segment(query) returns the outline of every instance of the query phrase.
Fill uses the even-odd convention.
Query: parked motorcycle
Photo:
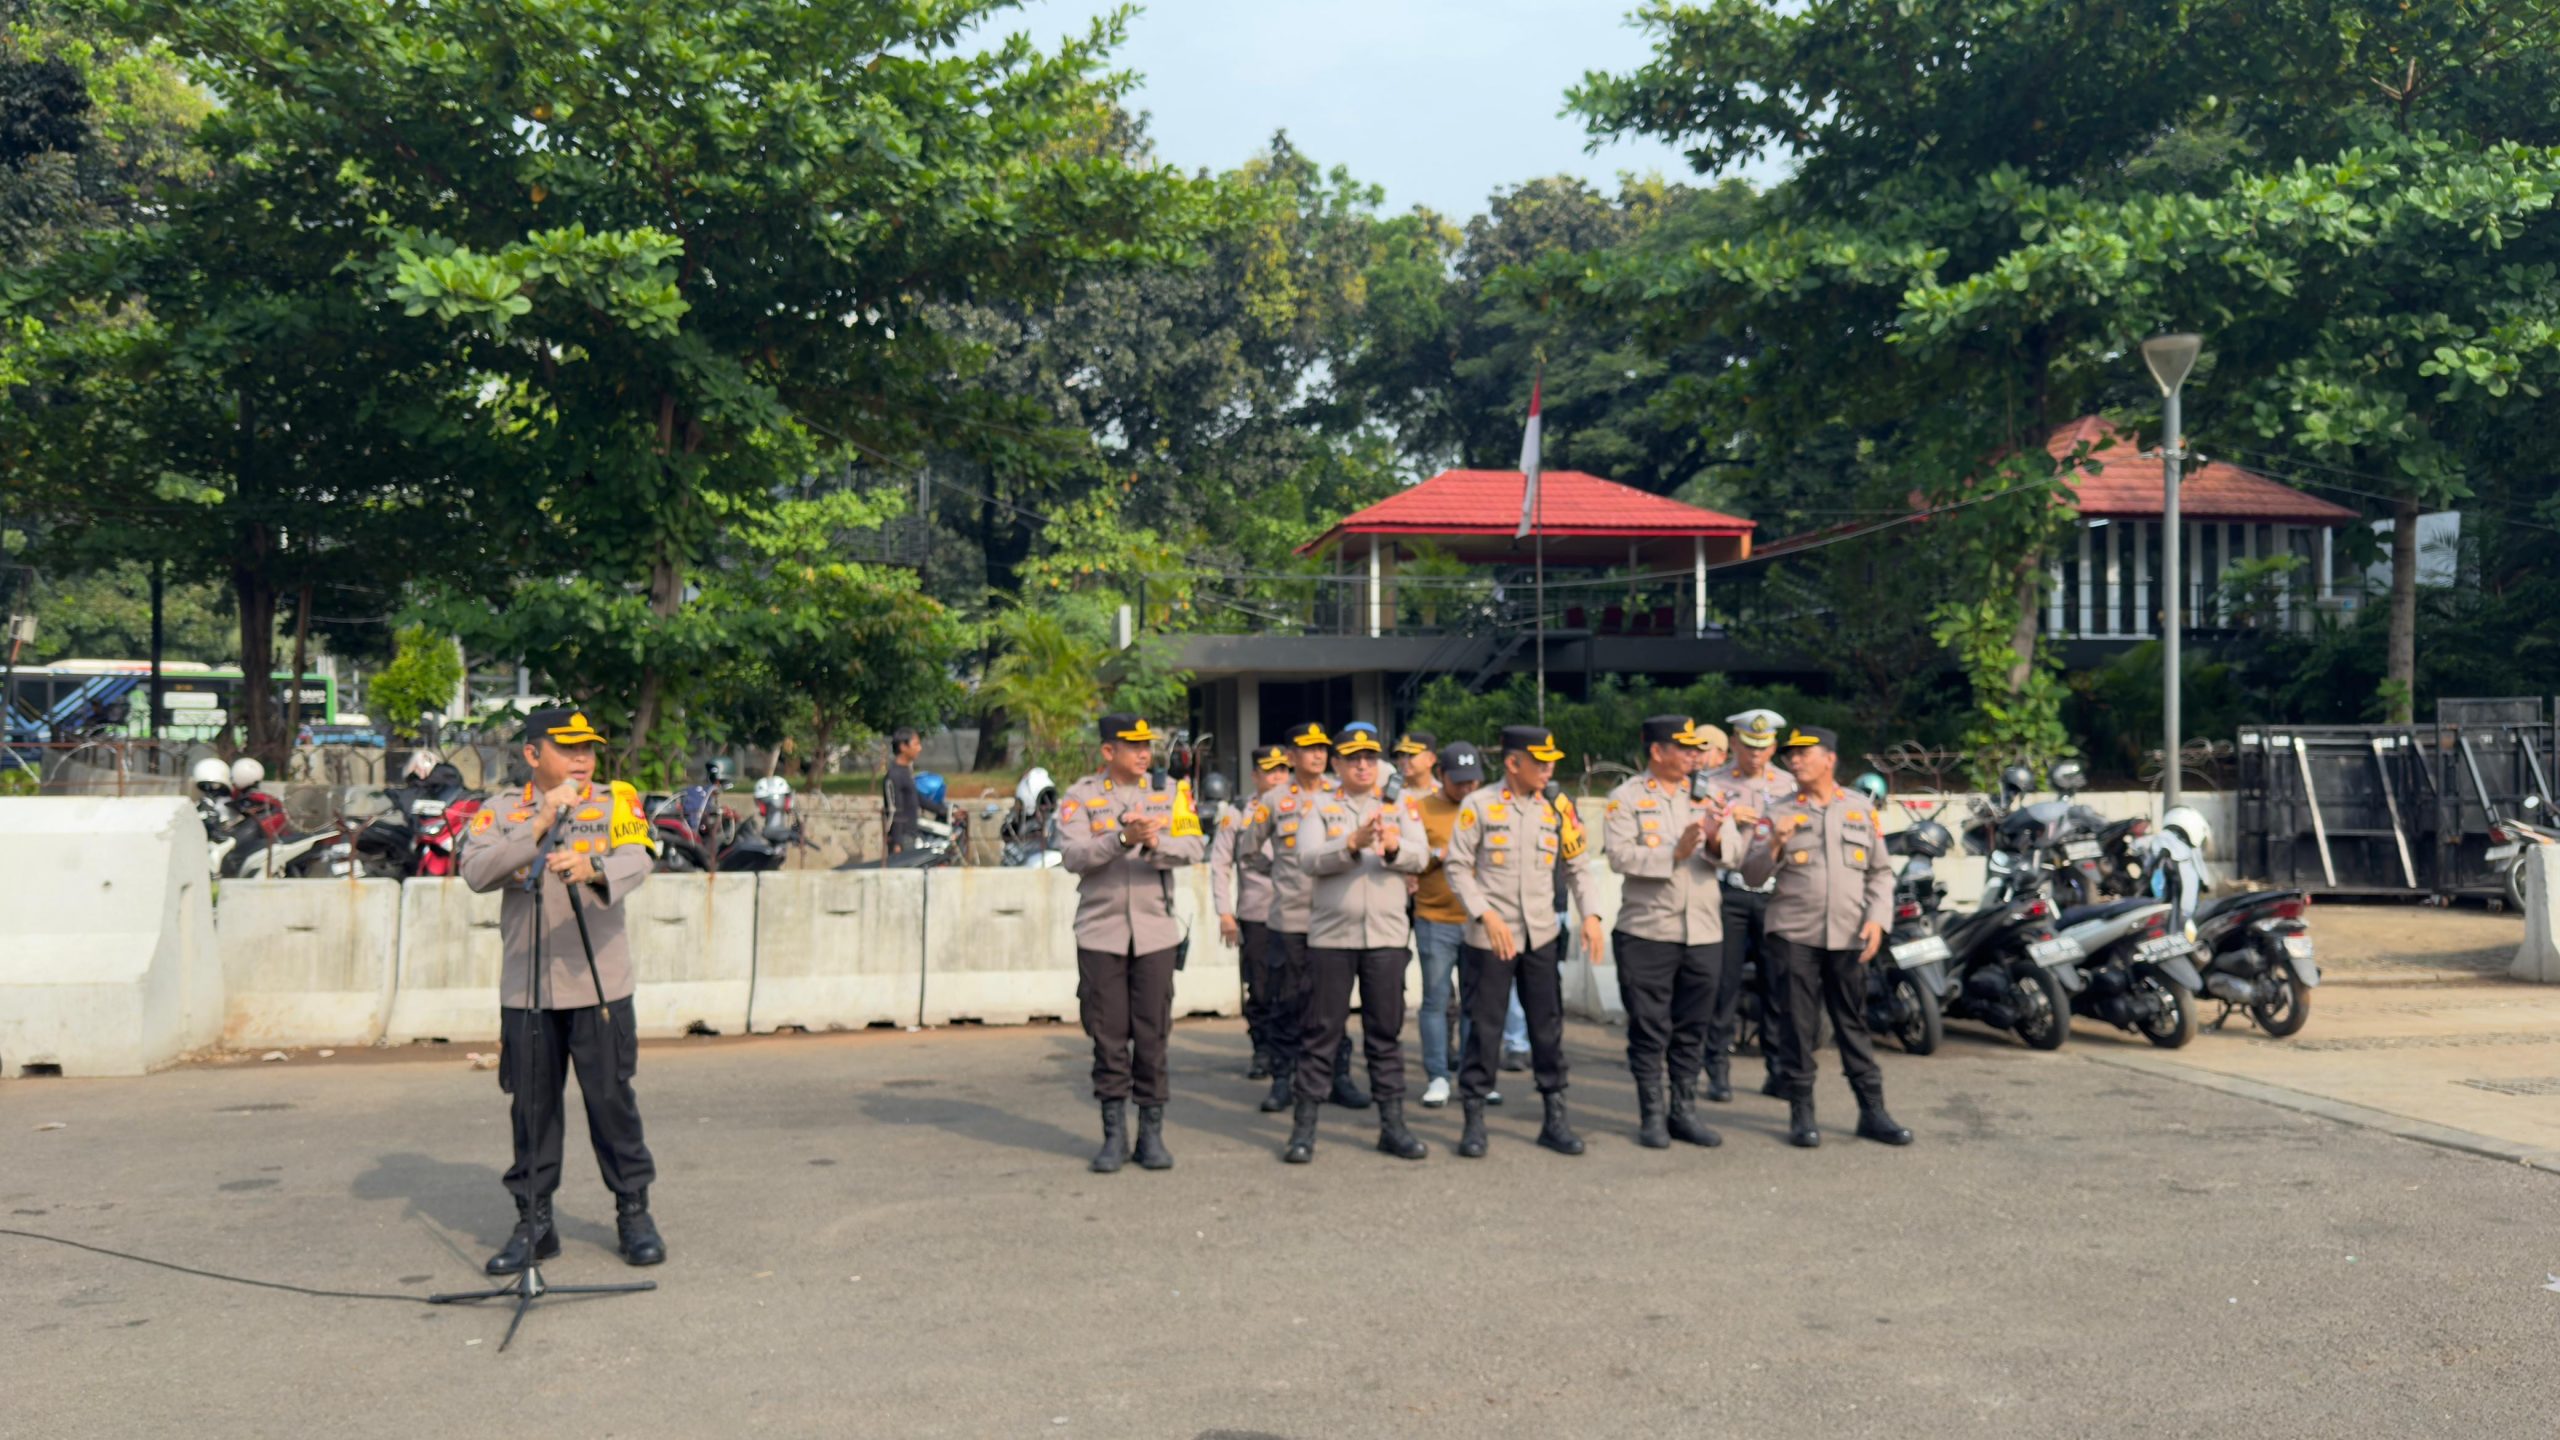
[[[809,846],[794,811],[794,799],[789,782],[777,774],[757,780],[754,792],[756,816],[751,820],[739,816],[729,827],[715,866],[721,873],[781,870],[792,846]]]
[[[1062,864],[1055,831],[1059,792],[1046,768],[1034,767],[1021,777],[1015,790],[1013,808],[998,831],[1002,841],[1001,864],[1008,867],[1048,868]]]
[[[460,847],[486,796],[466,787],[458,770],[429,752],[420,752],[401,783],[379,791],[388,806],[350,834],[342,831],[324,850],[309,873],[344,877],[350,874],[384,878],[447,877],[458,874]]]
[[[314,873],[322,851],[340,834],[335,829],[305,834],[292,828],[283,801],[256,788],[265,778],[264,766],[254,758],[243,757],[227,766],[212,757],[195,764],[190,777],[198,795],[196,810],[208,833],[210,871],[217,878],[292,878]]]
[[[2205,953],[2202,994],[2220,1003],[2221,1011],[2208,1027],[2219,1031],[2235,1010],[2245,1009],[2259,1027],[2278,1039],[2296,1034],[2308,1021],[2311,991],[2321,980],[2307,923],[2309,896],[2297,890],[2233,894],[2204,904],[2194,915],[2197,944]]]
[[[1892,1036],[1909,1055],[1931,1054],[1943,1039],[1942,1001],[1949,988],[1947,965],[1953,954],[1940,930],[1945,887],[1934,878],[1933,862],[1953,848],[1953,838],[1943,825],[1925,820],[1887,838],[1887,853],[1909,857],[1896,879],[1894,924],[1885,946],[1868,965],[1867,1018],[1871,1032]]]
[[[2191,957],[2196,948],[2167,902],[2131,898],[2063,912],[2059,940],[2075,954],[2072,966],[2057,970],[2072,993],[2072,1011],[2142,1035],[2157,1047],[2175,1049],[2190,1042],[2198,1030],[2196,995],[2203,983]]]
[[[1940,1006],[1945,1018],[1973,1020],[1995,1029],[2011,1031],[2034,1049],[2058,1050],[2070,1036],[2070,991],[2058,969],[2072,963],[2072,952],[2055,934],[2056,909],[2046,896],[2032,892],[2012,898],[1986,902],[1983,908],[1954,922],[1944,934],[1951,985]]]
[[[2489,846],[2484,859],[2499,870],[2507,903],[2520,913],[2526,906],[2526,868],[2536,847],[2560,844],[2560,829],[2547,820],[2545,802],[2540,795],[2527,795],[2522,802],[2523,816],[2493,819],[2489,829]]]

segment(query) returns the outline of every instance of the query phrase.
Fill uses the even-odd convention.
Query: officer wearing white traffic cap
[[[1780,1052],[1787,1041],[1786,1027],[1777,1021],[1773,987],[1768,984],[1768,968],[1761,954],[1770,886],[1745,884],[1737,868],[1727,868],[1722,875],[1725,914],[1722,964],[1715,1007],[1708,1032],[1706,1099],[1720,1103],[1731,1100],[1730,1056],[1738,1039],[1740,1002],[1746,967],[1753,971],[1753,989],[1759,1001],[1762,1058],[1766,1074],[1762,1094],[1779,1095]],[[1754,708],[1727,717],[1733,743],[1730,762],[1709,773],[1709,794],[1732,811],[1734,824],[1745,827],[1797,792],[1794,778],[1771,761],[1787,721],[1772,709]]]

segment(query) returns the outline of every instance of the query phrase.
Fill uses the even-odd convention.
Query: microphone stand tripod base
[[[538,1265],[529,1263],[515,1276],[515,1283],[507,1286],[475,1291],[434,1294],[426,1297],[427,1303],[434,1305],[468,1303],[512,1297],[516,1302],[514,1312],[498,1350],[501,1354],[507,1349],[534,1300],[546,1295],[625,1294],[656,1290],[657,1284],[653,1281],[598,1285],[573,1285],[551,1286],[544,1281]]]

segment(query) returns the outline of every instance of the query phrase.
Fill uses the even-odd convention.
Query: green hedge
[[[1873,747],[1870,738],[1851,731],[1847,705],[1781,685],[1742,685],[1721,676],[1707,676],[1678,689],[1660,687],[1647,680],[1601,679],[1590,699],[1577,701],[1550,694],[1545,719],[1568,758],[1559,765],[1560,779],[1580,775],[1585,761],[1612,761],[1631,766],[1641,766],[1640,724],[1649,715],[1676,714],[1723,727],[1725,717],[1757,706],[1775,710],[1792,723],[1822,725],[1841,731],[1845,773],[1866,768],[1862,756]],[[1537,715],[1534,679],[1523,674],[1482,695],[1468,693],[1456,680],[1444,677],[1431,682],[1420,697],[1411,727],[1431,731],[1444,743],[1463,738],[1493,752],[1502,726],[1533,722]]]

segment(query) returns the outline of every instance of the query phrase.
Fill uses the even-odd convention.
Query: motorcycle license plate
[[[2076,862],[2096,859],[2101,853],[2101,847],[2097,841],[2085,839],[2067,841],[2062,848],[2062,854],[2065,859]]]
[[[2175,958],[2186,953],[2192,948],[2191,943],[2180,937],[2172,936],[2163,936],[2147,940],[2138,946],[2135,957],[2138,963],[2156,963]]]
[[[2085,952],[2077,941],[2066,937],[2056,937],[2051,939],[2032,942],[2028,948],[2029,957],[2038,965],[2047,967],[2073,962],[2084,957]]]
[[[2510,843],[2489,848],[2485,853],[2484,860],[2493,864],[2511,859],[2518,853],[2521,847],[2519,843]]]
[[[1925,936],[1894,944],[1891,948],[1892,958],[1898,967],[1907,969],[1935,961],[1945,961],[1951,958],[1951,950],[1942,936]]]

